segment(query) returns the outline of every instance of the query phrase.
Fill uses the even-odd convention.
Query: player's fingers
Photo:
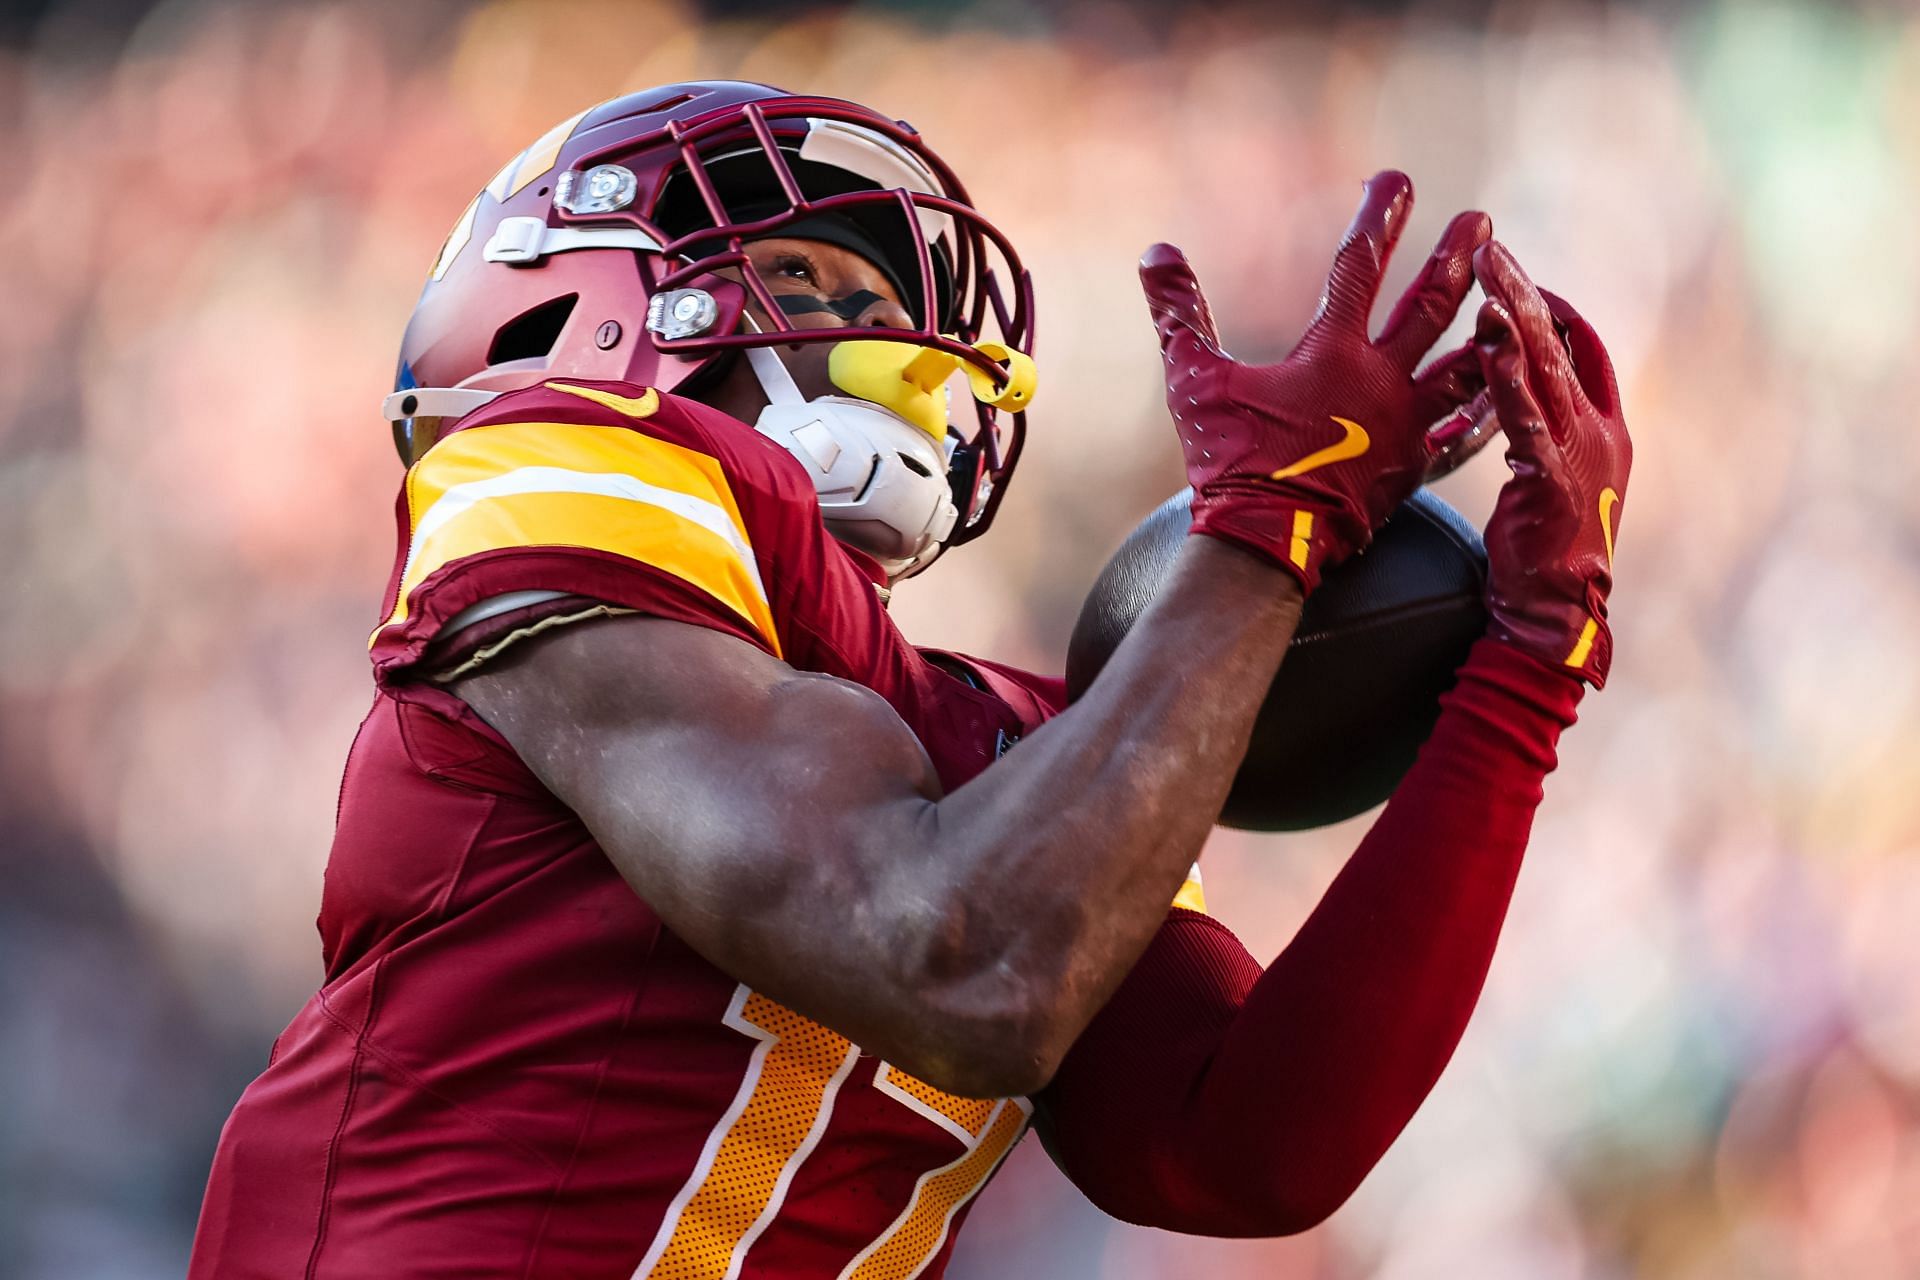
[[[1430,483],[1457,470],[1486,447],[1500,433],[1498,417],[1493,408],[1490,394],[1484,389],[1431,429],[1427,437],[1429,461],[1423,482]]]
[[[1561,296],[1543,288],[1539,290],[1566,345],[1580,389],[1590,403],[1606,416],[1614,417],[1618,404],[1618,390],[1614,367],[1604,346],[1590,324]]]
[[[1413,421],[1430,425],[1425,438],[1429,459],[1426,476],[1430,481],[1455,469],[1480,450],[1497,431],[1476,344],[1469,342],[1433,361],[1414,381]]]
[[[1404,369],[1411,370],[1453,319],[1474,282],[1472,255],[1492,237],[1491,219],[1481,211],[1466,211],[1454,216],[1415,281],[1400,298],[1381,333],[1377,346]]]
[[[1485,389],[1484,377],[1474,342],[1468,342],[1433,361],[1413,380],[1413,399],[1410,409],[1410,420],[1420,424],[1431,424],[1451,415]]]
[[[1411,181],[1404,173],[1390,170],[1378,173],[1364,184],[1362,201],[1336,253],[1317,322],[1367,334],[1367,322],[1389,260],[1414,200]]]
[[[1477,250],[1474,256],[1475,274],[1490,301],[1497,301],[1520,342],[1534,392],[1546,410],[1549,429],[1562,427],[1571,418],[1573,390],[1577,385],[1568,355],[1558,336],[1550,310],[1539,292],[1504,245],[1492,240]]]
[[[1477,314],[1474,342],[1493,409],[1508,441],[1507,458],[1517,474],[1539,469],[1550,454],[1557,452],[1543,413],[1528,384],[1529,351],[1513,316],[1498,299],[1488,298]]]
[[[1184,254],[1174,245],[1159,243],[1146,250],[1139,267],[1142,287],[1152,314],[1168,368],[1201,368],[1223,359],[1211,311]]]

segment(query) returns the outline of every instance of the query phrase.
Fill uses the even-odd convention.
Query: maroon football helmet
[[[687,82],[618,97],[557,125],[499,171],[462,214],[437,259],[403,338],[395,393],[386,403],[402,458],[410,462],[431,443],[440,426],[499,393],[560,376],[623,381],[687,393],[741,348],[878,339],[935,348],[963,361],[994,386],[1007,386],[1007,361],[995,359],[995,347],[1031,354],[1034,321],[1031,281],[1008,240],[974,210],[962,184],[911,127],[856,104],[743,82]],[[742,249],[745,241],[834,222],[881,255],[915,327],[794,328]],[[945,543],[963,543],[987,530],[1021,450],[1025,414],[975,400],[972,429],[949,426],[947,479],[959,517]],[[772,323],[762,331],[744,316],[750,295]]]

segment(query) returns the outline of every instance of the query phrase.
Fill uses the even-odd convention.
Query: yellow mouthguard
[[[882,340],[853,340],[836,344],[829,357],[829,375],[835,386],[848,394],[881,405],[922,430],[936,441],[944,440],[948,423],[947,379],[963,363],[960,358],[935,349]],[[1018,412],[1030,405],[1038,374],[1031,357],[995,342],[979,343],[976,350],[1005,366],[1009,381],[996,388],[990,375],[968,364],[966,370],[972,392],[980,402]]]

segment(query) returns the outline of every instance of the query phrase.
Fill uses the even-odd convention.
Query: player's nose
[[[911,315],[902,304],[882,297],[876,297],[853,321],[854,325],[865,327],[915,328]]]

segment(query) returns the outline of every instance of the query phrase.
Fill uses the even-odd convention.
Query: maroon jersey
[[[326,981],[275,1044],[269,1067],[244,1093],[221,1136],[196,1241],[192,1276],[908,1277],[938,1275],[967,1206],[1028,1125],[1027,1099],[969,1100],[943,1094],[734,980],[692,952],[623,881],[576,816],[541,785],[499,736],[438,682],[525,636],[580,618],[631,610],[719,629],[801,668],[854,680],[884,695],[922,741],[948,789],[962,784],[1058,707],[1060,684],[978,665],[965,680],[919,655],[890,623],[870,567],[824,533],[810,481],[795,458],[739,423],[705,407],[625,384],[553,382],[505,396],[465,421],[409,472],[399,506],[400,551],[371,653],[379,693],[348,758],[321,913]]]

